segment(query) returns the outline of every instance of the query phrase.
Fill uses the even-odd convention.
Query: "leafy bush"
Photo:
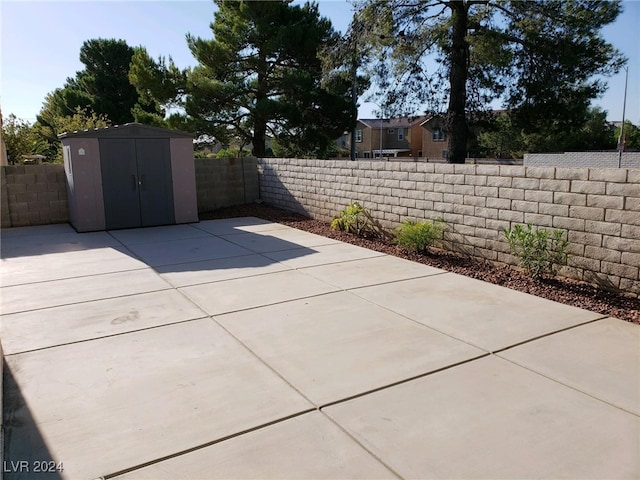
[[[224,158],[247,157],[252,153],[247,150],[235,148],[228,148],[226,149],[222,149],[216,153],[215,158],[221,159]]]
[[[536,278],[546,274],[555,275],[558,267],[567,264],[568,255],[566,250],[569,243],[566,237],[566,231],[558,228],[552,232],[542,229],[535,229],[531,223],[526,225],[516,225],[510,230],[503,230],[510,247],[512,254],[518,258],[521,266],[530,276]]]
[[[406,220],[402,225],[394,231],[395,235],[394,243],[405,249],[413,250],[419,253],[424,253],[429,247],[433,245],[436,240],[440,239],[445,228],[440,219],[434,222],[426,221],[415,222],[417,221]]]
[[[352,233],[362,237],[385,237],[389,235],[376,220],[372,216],[369,211],[362,206],[358,202],[354,202],[339,213],[340,214],[331,221],[331,229]]]

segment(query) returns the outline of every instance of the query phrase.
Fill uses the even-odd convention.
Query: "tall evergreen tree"
[[[195,121],[199,132],[213,135],[224,142],[224,138],[236,137],[244,144],[252,143],[255,156],[265,156],[267,135],[272,136],[292,154],[304,155],[321,152],[355,122],[355,114],[350,98],[350,83],[334,76],[329,82],[323,82],[322,64],[318,55],[321,46],[339,40],[328,19],[320,17],[316,4],[291,5],[289,0],[268,2],[215,0],[218,10],[212,23],[213,39],[204,39],[187,35],[188,45],[199,63],[188,75],[187,84],[186,112]]]
[[[174,111],[167,119],[168,110],[178,110],[183,107],[186,93],[186,81],[189,69],[182,70],[177,67],[170,56],[168,60],[161,56],[157,61],[153,60],[144,47],[135,47],[129,71],[129,80],[135,87],[139,96],[139,103],[134,107],[133,112],[136,121],[149,125],[190,130],[185,124],[185,116]],[[141,103],[146,105],[150,108],[142,108]]]
[[[138,95],[134,86],[130,83],[128,75],[131,61],[134,51],[125,41],[112,39],[92,39],[84,42],[80,50],[80,61],[85,65],[85,69],[77,75],[79,87],[91,98],[91,109],[99,115],[104,115],[116,124],[129,122],[133,120],[132,110],[138,102]]]
[[[622,55],[603,39],[600,31],[602,27],[614,21],[621,11],[620,1],[578,0],[363,0],[351,28],[360,30],[358,41],[377,54],[369,66],[385,94],[383,101],[389,104],[402,103],[409,108],[426,103],[436,113],[446,109],[450,162],[464,162],[467,147],[469,112],[481,108],[494,99],[502,99],[506,107],[519,114],[513,119],[520,127],[530,132],[542,131],[546,125],[574,123],[582,126],[586,118],[589,102],[605,91],[606,85],[593,76],[616,73],[624,62]]]
[[[129,72],[134,50],[124,40],[106,39],[92,39],[84,42],[80,50],[80,59],[85,68],[66,80],[65,85],[48,94],[38,115],[34,130],[41,141],[46,144],[46,153],[51,158],[61,158],[61,148],[57,135],[73,128],[98,128],[113,124],[122,124],[138,120],[144,115],[149,116],[159,111],[157,105],[140,96],[129,80]]]
[[[134,121],[133,108],[153,111],[155,107],[140,99],[136,89],[129,80],[129,72],[134,50],[124,40],[106,39],[92,39],[84,42],[80,50],[80,60],[85,67],[72,78],[68,78],[64,86],[47,95],[39,119],[40,123],[50,124],[55,117],[73,116],[79,108],[83,110],[89,109],[98,115],[108,118],[113,124],[121,124]]]

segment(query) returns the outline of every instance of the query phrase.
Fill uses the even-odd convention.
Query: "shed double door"
[[[169,139],[100,139],[100,152],[106,228],[111,229],[173,224],[175,220]]]

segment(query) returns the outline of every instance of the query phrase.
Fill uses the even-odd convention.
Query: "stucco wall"
[[[267,203],[328,221],[352,201],[359,201],[388,227],[396,226],[405,219],[434,219],[442,216],[447,225],[446,247],[500,263],[514,264],[516,259],[511,256],[502,231],[519,223],[531,223],[539,227],[567,229],[571,244],[569,265],[561,270],[562,275],[599,284],[605,287],[640,294],[640,169],[607,169],[532,167],[496,165],[462,165],[404,162],[280,159],[258,160],[261,199]]]

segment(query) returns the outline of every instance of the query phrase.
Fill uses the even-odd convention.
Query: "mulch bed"
[[[640,325],[640,299],[601,289],[594,285],[565,278],[533,279],[518,269],[508,266],[498,266],[490,263],[441,250],[433,249],[425,255],[405,251],[396,246],[375,238],[363,238],[352,234],[332,230],[328,223],[311,219],[302,215],[261,204],[249,204],[220,209],[199,215],[201,220],[251,216],[279,223],[323,236],[428,265],[445,270],[541,297],[635,323]]]

